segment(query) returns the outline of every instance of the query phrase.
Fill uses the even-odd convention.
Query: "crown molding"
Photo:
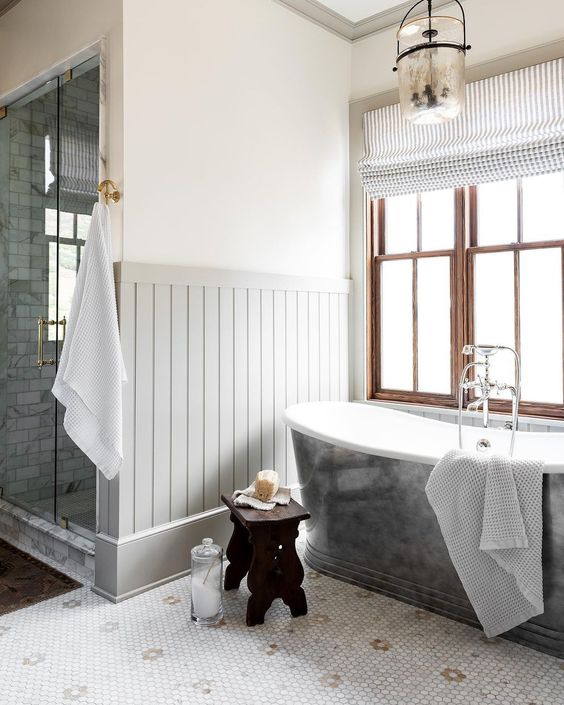
[[[315,0],[274,0],[280,4],[315,23],[351,42],[356,41],[380,31],[399,24],[410,7],[414,4],[414,0],[410,0],[388,10],[371,16],[357,22],[353,22]],[[434,8],[452,4],[452,0],[434,0]]]

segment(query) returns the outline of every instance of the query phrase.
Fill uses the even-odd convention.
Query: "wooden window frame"
[[[366,202],[367,239],[367,398],[371,400],[395,402],[450,408],[458,407],[458,385],[464,362],[461,352],[464,343],[473,341],[474,327],[474,259],[476,254],[492,252],[514,252],[515,335],[516,349],[520,352],[519,307],[519,255],[520,251],[550,248],[561,248],[562,274],[564,283],[564,239],[532,242],[524,242],[522,220],[522,195],[521,180],[518,180],[518,226],[517,241],[499,245],[478,245],[477,187],[455,189],[455,242],[452,250],[421,251],[421,197],[418,195],[417,216],[417,251],[407,253],[385,254],[385,199]],[[451,260],[451,377],[452,395],[388,389],[381,387],[381,322],[380,317],[381,295],[380,262],[394,260],[410,260],[414,262],[412,286],[413,296],[413,387],[417,388],[417,262],[420,258],[449,256]],[[520,413],[529,416],[564,419],[564,405],[521,401]],[[494,413],[511,413],[511,401],[491,399],[489,409]],[[470,401],[466,392],[463,401],[465,405]],[[564,341],[564,297],[563,293],[563,337]]]

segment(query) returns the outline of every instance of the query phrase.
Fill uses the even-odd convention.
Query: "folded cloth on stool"
[[[272,510],[277,505],[289,505],[291,498],[291,493],[289,488],[280,487],[270,502],[264,502],[255,497],[255,481],[249,487],[244,490],[236,490],[233,496],[233,500],[235,505],[266,511]]]

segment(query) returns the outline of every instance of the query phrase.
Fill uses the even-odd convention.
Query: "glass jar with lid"
[[[223,551],[222,547],[214,543],[212,538],[204,538],[201,544],[193,548],[191,552],[191,617],[195,624],[211,626],[220,622],[223,616],[222,592],[223,586]]]

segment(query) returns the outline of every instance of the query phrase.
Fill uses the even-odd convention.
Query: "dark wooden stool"
[[[275,598],[281,598],[289,608],[293,617],[307,614],[306,596],[301,585],[304,575],[304,570],[295,548],[295,540],[298,535],[299,522],[311,516],[303,507],[292,499],[288,506],[278,505],[269,512],[236,506],[230,498],[222,495],[222,500],[230,510],[234,529],[226,554],[230,563],[225,572],[225,590],[238,589],[244,576],[248,573],[247,584],[251,594],[247,604],[246,625],[251,626],[264,623],[264,616]]]

